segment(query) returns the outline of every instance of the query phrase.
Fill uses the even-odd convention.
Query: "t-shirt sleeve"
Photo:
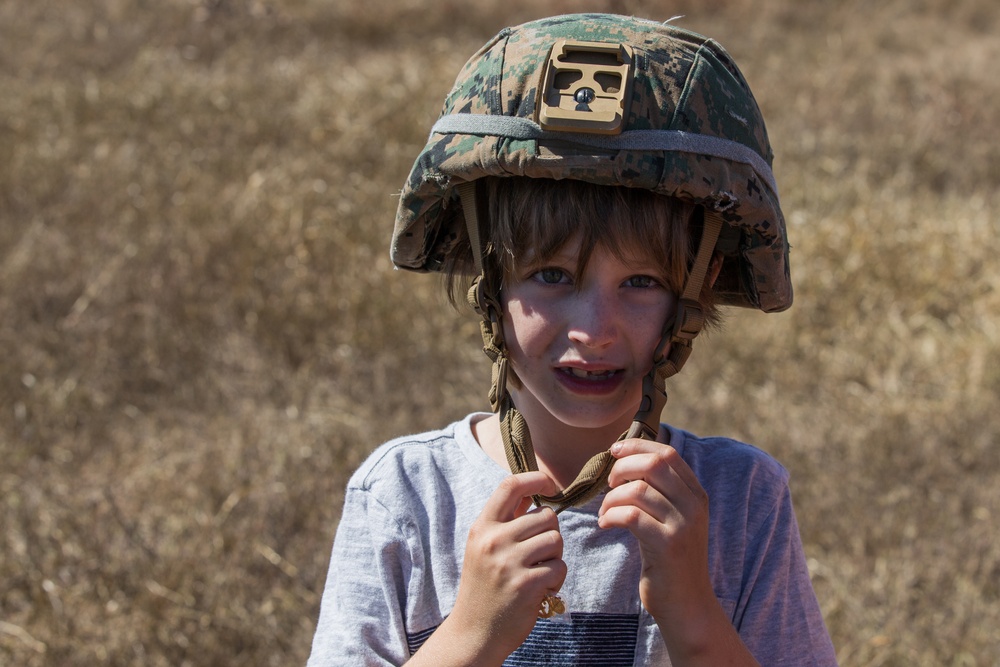
[[[826,667],[837,665],[837,659],[810,581],[803,549],[789,490],[786,484],[773,509],[750,538],[744,574],[745,595],[734,619],[742,639],[760,663],[767,666]]]
[[[347,490],[342,517],[336,533],[327,580],[308,667],[346,667],[402,665],[409,657],[404,622],[405,591],[403,587],[410,569],[410,556],[404,534],[395,517],[368,490],[352,487]]]

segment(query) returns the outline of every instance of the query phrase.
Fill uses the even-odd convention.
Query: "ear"
[[[723,263],[723,255],[719,252],[715,252],[709,265],[705,280],[709,288],[713,287],[715,282],[720,274]]]

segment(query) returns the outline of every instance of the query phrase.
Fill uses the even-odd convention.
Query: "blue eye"
[[[629,287],[644,289],[646,289],[658,286],[658,284],[656,280],[650,276],[644,275],[638,275],[628,278],[624,283]]]
[[[569,281],[566,274],[563,270],[556,268],[545,268],[538,271],[533,275],[535,279],[545,284],[558,284]]]

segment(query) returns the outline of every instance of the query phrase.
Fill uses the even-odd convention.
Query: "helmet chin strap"
[[[667,319],[653,357],[653,366],[643,379],[641,403],[628,430],[619,437],[619,441],[634,438],[655,440],[658,436],[660,415],[667,401],[665,381],[680,371],[690,355],[694,338],[700,333],[705,321],[704,312],[698,300],[723,223],[720,213],[705,209],[704,228],[696,256],[682,293],[673,312]],[[468,292],[468,302],[484,318],[480,324],[485,354],[493,361],[492,382],[489,397],[492,409],[499,413],[500,431],[508,463],[513,473],[536,471],[538,467],[527,423],[513,402],[507,387],[509,364],[502,328],[502,312],[497,287],[490,284],[483,271],[481,237],[474,181],[458,186],[478,276]],[[533,495],[534,503],[551,507],[558,513],[570,507],[584,504],[606,489],[608,476],[615,460],[609,449],[592,457],[570,485],[555,495]]]

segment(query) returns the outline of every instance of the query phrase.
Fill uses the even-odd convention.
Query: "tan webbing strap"
[[[458,185],[457,189],[462,205],[467,230],[471,244],[476,273],[482,276],[483,268],[481,237],[475,193],[476,187],[475,181],[470,181]]]
[[[703,231],[696,257],[691,269],[684,289],[683,298],[697,301],[703,287],[705,278],[713,256],[715,246],[724,224],[721,214],[717,211],[705,209]]]
[[[590,459],[571,484],[561,491],[551,496],[539,495],[532,496],[534,501],[539,506],[545,505],[553,508],[557,514],[570,507],[583,504],[603,491],[607,484],[607,478],[615,460],[609,451],[604,451]],[[523,417],[511,401],[509,394],[505,392],[505,396],[500,408],[500,429],[508,463],[514,473],[538,470],[529,430]]]
[[[703,231],[698,250],[682,294],[671,318],[666,322],[661,340],[654,355],[654,365],[643,381],[643,397],[639,409],[629,430],[623,438],[641,437],[647,439],[655,439],[659,428],[660,415],[667,401],[665,381],[680,371],[691,353],[693,340],[700,332],[706,320],[698,299],[713,256],[715,245],[724,224],[720,214],[706,209]],[[664,350],[669,346],[669,353],[664,357]]]
[[[659,363],[657,359],[665,348],[664,342],[670,342],[670,350],[664,369],[664,378],[668,378],[680,371],[691,352],[693,340],[699,334],[705,323],[704,312],[698,300],[711,262],[715,246],[724,224],[722,217],[718,212],[705,209],[703,231],[697,254],[669,326],[665,328],[664,335],[669,337],[669,341],[661,341],[654,362]]]

